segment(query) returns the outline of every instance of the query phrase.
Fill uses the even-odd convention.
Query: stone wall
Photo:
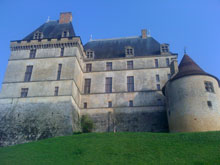
[[[166,113],[165,109],[162,105],[161,107],[140,107],[118,108],[114,108],[92,109],[86,111],[84,110],[80,113],[83,115],[88,115],[93,121],[95,126],[93,131],[98,132],[128,132],[126,131],[135,132],[168,132],[168,125]]]
[[[66,96],[64,97],[60,97],[30,98],[8,99],[0,99],[0,146],[4,146],[11,145],[33,141],[56,136],[70,135],[74,132],[80,130],[79,121],[79,115],[78,110],[76,106],[72,97]]]

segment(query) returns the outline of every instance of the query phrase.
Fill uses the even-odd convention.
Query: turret
[[[220,87],[219,79],[207,73],[200,68],[189,56],[185,54],[178,68],[179,70],[167,83],[163,89],[163,92],[166,97],[167,102],[166,106],[169,126],[170,132],[190,132],[211,131],[215,131],[220,130]]]

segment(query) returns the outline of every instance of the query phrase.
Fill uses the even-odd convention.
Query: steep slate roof
[[[95,55],[94,59],[99,59],[116,58],[125,57],[125,47],[130,46],[133,48],[134,48],[134,56],[140,56],[155,55],[159,55],[160,53],[160,43],[155,40],[154,38],[150,37],[148,37],[145,39],[138,36],[136,37],[121,38],[115,39],[109,39],[97,40],[91,41],[85,44],[84,46],[85,52],[86,50],[90,50],[94,51]]]
[[[32,40],[36,31],[37,33],[38,31],[43,33],[43,38],[41,39],[48,39],[57,38],[61,38],[62,36],[62,32],[65,31],[69,31],[69,37],[74,37],[75,35],[75,33],[71,22],[69,23],[59,24],[59,22],[57,21],[51,21],[47,22],[42,25],[38,28],[23,39],[24,40]]]
[[[210,75],[208,74],[199,67],[189,56],[185,54],[182,59],[178,67],[179,69],[178,73],[171,79],[171,81],[185,76],[192,75]]]

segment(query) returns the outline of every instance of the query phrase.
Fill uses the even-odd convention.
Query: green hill
[[[91,164],[97,165],[120,164],[130,165],[149,164],[220,164],[220,132],[207,132],[205,133],[180,133],[176,134],[160,133],[99,133],[79,134],[71,136],[53,138],[30,143],[7,147],[0,148],[0,164],[3,165],[7,164],[12,165],[33,165],[37,164],[42,165],[68,164],[72,165]]]

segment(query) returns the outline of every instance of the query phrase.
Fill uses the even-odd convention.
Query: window
[[[36,49],[31,49],[30,52],[30,54],[29,58],[31,59],[35,58],[36,54]]]
[[[43,38],[43,36],[42,32],[37,32],[34,34],[34,38],[32,39],[39,39]]]
[[[133,107],[133,100],[129,100],[129,107]]]
[[[89,60],[89,58],[94,58],[94,51],[86,51],[86,56]]]
[[[92,70],[92,64],[86,64],[86,72],[91,72]]]
[[[133,61],[127,61],[127,69],[133,69]]]
[[[62,56],[60,57],[64,56],[64,48],[61,48],[60,56]]]
[[[87,102],[84,102],[84,107],[86,110],[87,106]]]
[[[85,79],[84,89],[84,93],[87,94],[91,93],[90,92],[91,83],[91,79]]]
[[[160,84],[157,84],[157,90],[160,90]]]
[[[112,77],[106,77],[105,91],[107,93],[111,93],[112,91]]]
[[[68,37],[69,36],[69,32],[67,31],[63,31],[62,36],[63,37]]]
[[[169,52],[169,44],[161,44],[161,53],[165,53]]]
[[[134,77],[132,76],[128,76],[127,79],[127,91],[129,92],[133,92],[134,90]]]
[[[26,82],[28,82],[32,79],[31,78],[33,67],[34,66],[30,65],[26,67],[26,70],[24,80]]]
[[[166,58],[166,66],[169,67],[170,65],[170,63],[169,58]]]
[[[28,92],[28,88],[22,88],[21,91],[21,97],[24,97],[22,98],[27,97]]]
[[[108,105],[109,108],[112,107],[112,101],[110,101],[109,100]]]
[[[212,108],[212,102],[211,101],[207,101],[207,104],[209,108]]]
[[[167,74],[168,80],[171,78],[171,74]]]
[[[155,59],[155,67],[158,68],[159,67],[158,60],[159,59]]]
[[[128,46],[126,47],[125,48],[125,55],[128,56],[133,56],[134,54],[134,49],[132,47]]]
[[[57,79],[58,80],[60,80],[62,67],[62,64],[59,64],[58,66]]]
[[[158,74],[156,76],[156,82],[160,82],[160,78]]]
[[[127,48],[126,50],[126,54],[129,55],[133,55],[133,49],[131,48]]]
[[[214,90],[213,83],[208,81],[206,81],[204,82],[206,91],[209,92],[214,93]]]
[[[59,87],[55,87],[54,96],[58,96]]]
[[[106,62],[106,70],[112,70],[112,62]]]

